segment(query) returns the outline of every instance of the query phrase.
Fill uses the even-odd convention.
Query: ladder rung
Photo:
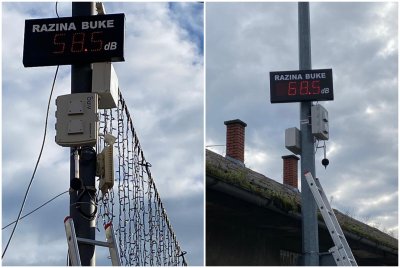
[[[111,247],[111,245],[107,242],[100,241],[89,239],[77,237],[76,238],[79,243],[83,243],[85,244],[101,246],[106,247]]]
[[[109,248],[110,255],[113,266],[121,266],[121,264],[119,256],[118,247],[116,243],[114,231],[111,223],[105,224],[105,230],[106,238],[107,242],[99,241],[91,239],[81,238],[77,237],[76,235],[73,221],[71,217],[65,217],[64,223],[66,231],[68,247],[69,251],[69,255],[72,266],[79,266],[81,265],[78,246],[78,243],[82,243],[87,244],[101,246]]]

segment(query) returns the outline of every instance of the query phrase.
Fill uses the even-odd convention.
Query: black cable
[[[65,191],[61,193],[49,200],[44,203],[40,206],[28,213],[21,217],[19,220],[21,220],[26,217],[30,215],[46,205],[60,196],[64,194],[69,192],[69,190],[68,190],[66,191]],[[12,225],[12,224],[16,222],[17,221],[14,221],[12,222],[7,225],[3,227],[2,226],[2,230],[6,229],[7,228]]]
[[[34,170],[28,186],[26,190],[20,210],[14,226],[12,231],[5,248],[2,255],[2,259],[3,259],[6,252],[13,236],[21,216],[27,197],[28,194],[32,184],[36,171],[41,158],[46,138],[47,130],[48,118],[51,100],[54,89],[55,82],[58,74],[59,66],[57,66],[56,71],[54,77],[52,86],[48,102],[46,116],[44,132],[43,139],[40,151]]]
[[[60,18],[58,12],[58,3],[56,0],[55,7],[55,11],[58,18]]]
[[[82,217],[90,221],[96,218],[97,210],[98,210],[96,202],[80,202],[85,193],[87,193],[89,196],[91,200],[95,199],[97,198],[93,198],[90,193],[90,189],[89,191],[86,187],[87,186],[83,186],[84,190],[79,195],[76,203],[76,207],[78,210]],[[91,205],[93,204],[95,208],[93,212],[89,214],[83,211],[80,204],[87,204]]]

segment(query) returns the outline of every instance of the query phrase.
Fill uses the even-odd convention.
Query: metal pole
[[[310,189],[307,186],[307,182],[304,175],[304,171],[310,171],[315,178],[315,166],[314,143],[314,138],[311,133],[310,119],[312,102],[300,102],[300,119],[301,141],[301,191],[302,213],[302,228],[304,263],[305,266],[319,266],[319,251],[318,230],[317,209],[316,204]],[[299,43],[299,70],[308,70],[312,69],[311,60],[311,48],[310,27],[309,2],[299,2],[298,7],[298,21]]]
[[[79,172],[82,183],[86,188],[76,191],[70,193],[70,215],[73,219],[77,237],[95,240],[95,219],[90,219],[89,215],[93,214],[95,210],[95,182],[96,160],[96,152],[94,148],[90,147],[81,148],[79,164]],[[91,92],[92,76],[91,64],[71,65],[71,93],[80,93]],[[95,266],[95,246],[81,243],[79,243],[79,251],[81,259],[82,266]],[[86,16],[95,14],[95,2],[72,2],[72,16]],[[75,177],[75,163],[73,153],[74,149],[71,147],[70,168],[70,181]]]

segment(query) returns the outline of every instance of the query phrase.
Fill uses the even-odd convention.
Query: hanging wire
[[[109,133],[117,137],[114,147],[115,184],[113,188],[103,195],[99,190],[98,195],[99,212],[97,221],[102,220],[103,224],[112,221],[115,228],[116,240],[119,245],[121,265],[150,266],[187,266],[184,256],[186,252],[181,250],[150,171],[151,164],[144,159],[144,154],[134,128],[132,119],[121,93],[119,93],[118,108],[102,110],[100,117],[100,135],[96,150],[101,151],[106,145],[104,138],[105,134]]]
[[[38,207],[28,213],[23,216],[22,216],[18,219],[21,220],[30,215],[38,210],[51,202],[60,196],[69,192],[69,190],[67,190],[57,195],[44,203]],[[7,228],[16,222],[17,221],[14,221],[3,227],[2,226],[2,230],[6,229]]]
[[[59,17],[60,19],[58,12],[58,1],[56,1],[55,4],[55,11],[58,19]]]
[[[14,234],[19,222],[21,218],[21,215],[23,210],[30,190],[39,164],[40,162],[46,140],[47,132],[48,119],[51,101],[56,81],[59,68],[59,66],[57,66],[54,76],[53,81],[48,100],[46,115],[45,120],[45,124],[42,142],[38,157],[30,180],[25,192],[21,206],[18,215],[11,233],[4,250],[2,254],[2,259],[3,259],[6,253]]]

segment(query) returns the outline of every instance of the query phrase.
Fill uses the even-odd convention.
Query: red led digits
[[[290,81],[292,82],[288,82],[287,92],[289,96],[293,96],[298,95],[302,96],[309,95],[317,95],[321,94],[320,81],[321,80],[301,80],[303,81],[296,82]]]
[[[53,52],[55,54],[64,54],[66,47],[70,52],[75,53],[86,52],[90,51],[91,52],[95,52],[102,51],[103,48],[102,31],[99,31],[90,33],[90,46],[92,47],[86,48],[85,43],[86,34],[83,32],[77,32],[72,35],[72,40],[64,33],[59,33],[54,35],[53,42],[55,48]]]
[[[312,82],[312,87],[313,91],[312,94],[320,94],[321,91],[320,86],[320,80],[315,80],[313,81]]]
[[[57,33],[59,34],[55,34],[53,40],[53,44],[54,44],[56,48],[53,52],[53,53],[58,54],[64,53],[65,49],[65,42],[63,42],[63,37],[67,34]]]
[[[288,95],[296,95],[296,90],[297,92],[296,88],[297,90],[296,82],[289,82],[288,89]]]
[[[78,52],[82,52],[84,49],[84,47],[85,33],[79,32],[81,33],[74,33],[72,38],[71,51],[72,52],[76,53]]]
[[[91,43],[95,45],[94,46],[90,51],[100,51],[103,47],[103,42],[100,37],[103,32],[99,31],[97,32],[93,32],[91,35]]]
[[[301,81],[300,84],[300,95],[308,95],[309,93],[309,88],[308,81]]]

